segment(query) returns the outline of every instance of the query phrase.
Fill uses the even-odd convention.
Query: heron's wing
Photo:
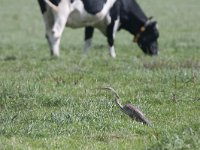
[[[136,107],[130,104],[128,104],[124,106],[124,110],[126,110],[126,112],[125,113],[131,117],[131,118],[136,120],[137,121],[145,123],[143,124],[151,125],[150,121],[146,118],[143,112],[142,112]]]

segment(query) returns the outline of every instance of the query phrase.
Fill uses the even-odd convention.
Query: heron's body
[[[104,89],[109,90],[113,92],[115,96],[115,101],[117,105],[122,111],[123,112],[126,114],[131,118],[139,122],[143,122],[142,123],[147,125],[150,126],[151,126],[151,123],[145,116],[137,107],[132,105],[133,104],[127,104],[123,106],[120,102],[120,100],[119,102],[120,98],[119,96],[113,88],[109,87],[105,87],[101,89]]]

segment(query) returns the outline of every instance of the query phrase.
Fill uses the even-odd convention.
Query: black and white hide
[[[51,54],[55,56],[59,56],[60,40],[65,26],[75,28],[85,27],[85,44],[83,50],[86,55],[88,50],[91,45],[94,29],[95,28],[99,29],[107,38],[108,43],[109,47],[109,53],[114,59],[116,56],[114,45],[114,40],[116,32],[121,29],[124,29],[131,33],[134,37],[134,40],[143,51],[145,53],[151,55],[156,55],[158,50],[158,45],[157,41],[159,34],[157,27],[157,23],[150,20],[146,16],[138,4],[135,0],[38,0],[43,16],[45,24],[46,33],[46,37],[50,47]]]

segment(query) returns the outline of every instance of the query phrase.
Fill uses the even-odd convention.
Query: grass
[[[17,2],[9,0],[1,0],[0,11],[1,22],[0,27],[0,149],[138,149],[155,149],[200,149],[200,120],[199,116],[200,110],[200,76],[199,72],[200,66],[200,45],[199,41],[200,27],[199,13],[200,1],[196,0],[170,0],[166,1],[154,0],[138,0],[147,14],[153,15],[159,23],[161,35],[159,40],[160,46],[160,55],[156,57],[145,56],[137,46],[131,43],[133,37],[124,31],[118,33],[116,39],[117,59],[113,60],[108,56],[106,39],[96,30],[93,44],[88,57],[82,57],[83,35],[83,29],[74,30],[66,29],[61,43],[61,57],[53,60],[49,55],[49,51],[44,36],[44,29],[41,15],[36,1],[17,0]],[[124,103],[131,102],[139,107],[153,123],[152,129],[130,119],[119,111],[113,101],[113,97],[109,92],[101,91],[94,88],[110,85],[117,90]]]

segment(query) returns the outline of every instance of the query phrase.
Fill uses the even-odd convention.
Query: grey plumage
[[[117,106],[121,109],[121,111],[128,115],[129,117],[139,122],[143,122],[142,123],[147,125],[150,126],[151,126],[151,123],[145,116],[137,107],[132,105],[133,104],[127,104],[123,106],[120,102],[120,98],[116,91],[113,88],[109,87],[104,87],[100,89],[108,90],[112,91],[114,93],[115,97],[115,102]]]

